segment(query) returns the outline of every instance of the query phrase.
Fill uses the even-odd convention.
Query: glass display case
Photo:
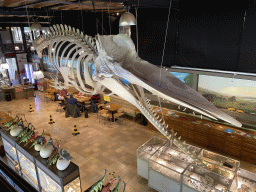
[[[174,144],[169,147],[164,146],[159,149],[166,154],[168,154],[175,157],[176,158],[182,161],[184,161],[188,163],[192,163],[193,161],[193,159],[192,159],[179,148]],[[188,144],[184,144],[192,151],[195,151],[195,154],[198,155],[201,153],[202,149]]]
[[[35,164],[21,153],[20,151],[17,151],[20,164],[21,172],[24,179],[29,183],[36,189],[39,190],[37,176],[35,169]]]
[[[169,144],[170,143],[166,140],[155,136],[149,140],[137,149],[137,175],[138,175],[145,178],[146,179],[148,179],[148,161],[151,156],[158,150],[163,146],[168,146]]]
[[[189,191],[196,191],[215,192],[219,192],[223,191],[224,192],[229,191],[229,189],[233,181],[233,179],[222,176],[207,169],[194,165],[190,164],[192,165],[189,165],[185,172],[184,172],[182,181],[183,187],[182,191],[184,192]]]
[[[190,150],[195,151],[196,155],[206,164],[207,168],[205,168],[195,165],[192,159],[181,150],[174,145],[170,145],[170,143],[160,139],[156,137],[154,137],[138,148],[137,155],[138,165],[142,166],[142,162],[149,162],[143,165],[143,169],[138,166],[139,171],[144,171],[144,178],[146,178],[146,174],[148,174],[148,186],[158,191],[164,192],[168,192],[172,191],[177,192],[191,192],[195,191],[206,192],[256,192],[256,174],[242,169],[240,169],[240,162],[236,160],[223,156],[213,152],[190,145]],[[149,168],[145,168],[147,164]]]
[[[200,154],[200,157],[201,159],[214,164],[217,165],[224,167],[226,169],[231,171],[235,174],[238,170],[240,166],[240,162],[236,160],[229,158],[213,152],[203,149]]]
[[[149,160],[149,170],[148,183],[149,187],[150,187],[158,191],[180,191],[182,176],[182,174],[185,169],[189,164],[188,162],[180,160],[181,159],[176,158],[176,157],[164,152],[161,149],[155,153]]]
[[[256,174],[245,170],[243,169],[239,169],[238,174],[237,180],[234,181],[230,189],[231,192],[255,192],[256,190]]]
[[[17,138],[11,136],[6,130],[0,130],[1,135],[7,158],[8,164],[10,163],[11,167],[17,171],[20,175],[38,191],[48,192],[52,191],[57,192],[62,192],[66,191],[73,192],[80,192],[81,190],[80,178],[79,167],[71,162],[67,169],[63,171],[58,170],[55,165],[47,166],[47,159],[41,158],[40,153],[34,150],[34,148],[29,149],[29,146],[25,146],[21,144],[19,146],[17,143]]]

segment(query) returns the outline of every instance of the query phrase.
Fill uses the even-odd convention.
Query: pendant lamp
[[[36,22],[37,23],[33,23],[31,26],[31,30],[33,31],[37,31],[40,30],[38,31],[42,30],[42,28],[41,24],[40,24]]]
[[[123,3],[125,8],[125,13],[122,14],[119,21],[119,26],[121,27],[125,26],[136,25],[136,20],[133,14],[129,12],[129,11],[131,4],[130,2],[125,2]]]

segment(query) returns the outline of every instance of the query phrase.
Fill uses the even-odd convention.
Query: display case
[[[148,162],[148,169],[143,169],[148,171],[148,186],[158,191],[164,192],[168,192],[172,191],[177,192],[193,192],[197,191],[204,192],[256,192],[256,174],[253,173],[240,168],[240,162],[236,160],[223,156],[213,152],[190,145],[190,150],[195,151],[196,155],[203,161],[207,168],[200,167],[194,164],[192,159],[176,146],[169,143],[163,143],[161,147],[152,148],[151,143],[154,143],[154,137],[144,144],[138,149],[138,160]]]
[[[210,170],[191,164],[187,168],[183,175],[182,184],[183,184],[182,191],[185,192],[195,191],[216,192],[221,192],[221,191],[225,192],[229,191],[231,185],[234,179],[228,178],[213,172]]]
[[[180,191],[182,176],[182,174],[185,169],[189,164],[188,162],[180,160],[181,159],[176,158],[176,157],[164,152],[161,149],[154,154],[152,156],[149,160],[149,171],[148,182],[148,186],[158,191],[168,192],[171,191]]]
[[[235,174],[238,170],[240,166],[240,162],[236,160],[229,158],[213,152],[203,149],[200,154],[200,157],[201,159],[214,164],[217,165],[224,167],[226,169],[231,171]]]
[[[27,146],[17,144],[17,138],[13,137],[6,131],[2,129],[0,131],[2,138],[3,143],[6,153],[8,164],[10,163],[11,167],[19,172],[22,177],[36,189],[44,192],[53,191],[58,192],[65,191],[80,192],[81,190],[80,178],[79,167],[71,162],[68,168],[63,171],[58,170],[55,165],[50,165],[52,166],[47,167],[47,159],[41,158],[40,154],[32,148],[31,149]]]
[[[166,154],[168,154],[180,160],[180,161],[184,161],[188,163],[192,163],[193,161],[193,159],[192,159],[180,149],[175,145],[173,144],[169,146],[168,147],[164,146],[159,149]],[[186,147],[189,147],[190,150],[196,153],[194,154],[197,155],[197,156],[201,154],[202,149],[188,144],[185,144]]]
[[[240,176],[238,176],[236,181],[234,181],[230,189],[231,192],[255,192],[256,190],[256,174],[253,173],[245,170],[243,169],[239,169],[238,174]]]
[[[148,179],[148,161],[151,156],[163,146],[168,146],[169,144],[170,143],[166,140],[155,136],[149,140],[137,149],[137,175],[138,175],[145,178],[146,179]]]

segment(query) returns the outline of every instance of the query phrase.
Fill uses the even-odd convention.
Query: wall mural
[[[237,119],[246,123],[252,123],[256,125],[256,118],[255,120],[256,112],[256,81],[240,79],[221,77],[203,75],[199,75],[198,93],[200,93],[207,99],[216,106]]]

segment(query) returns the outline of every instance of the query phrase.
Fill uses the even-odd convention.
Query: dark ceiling
[[[82,12],[84,13],[87,12],[102,13],[110,19],[112,23],[125,11],[123,3],[126,0],[93,0],[89,1],[83,0],[4,0],[0,1],[0,23],[2,27],[9,26],[18,26],[20,25],[25,26],[29,23],[38,22],[44,26],[50,25],[56,23],[61,22],[62,18],[61,17],[66,14],[70,15],[72,11],[72,16],[77,17],[75,16]],[[131,9],[138,8],[164,8],[169,7],[171,1],[167,0],[132,0],[128,1],[131,6]],[[172,0],[172,2],[176,2],[179,0]],[[53,22],[51,21],[56,20]]]

